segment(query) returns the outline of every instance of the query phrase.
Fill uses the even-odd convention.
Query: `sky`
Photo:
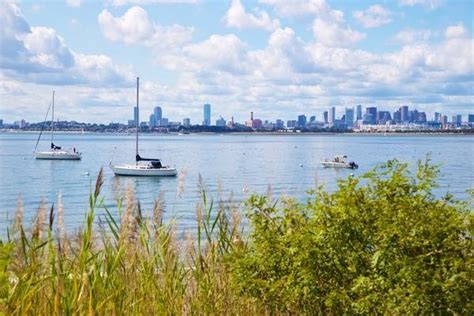
[[[204,103],[212,104],[212,121],[222,116],[227,120],[245,121],[253,110],[255,117],[263,119],[295,119],[298,114],[314,115],[321,121],[323,111],[335,105],[337,115],[342,115],[344,108],[360,104],[394,111],[403,104],[427,112],[429,119],[436,111],[448,115],[473,113],[474,53],[474,1],[460,0],[331,1],[327,0],[212,0],[72,0],[26,1],[0,0],[0,118],[7,122],[23,119],[32,122],[42,121],[55,90],[56,119],[101,123],[122,122],[132,119],[135,102],[136,77],[140,76],[140,121],[147,121],[154,106],[162,106],[164,116],[171,121],[180,121],[187,116],[194,123],[201,123]]]

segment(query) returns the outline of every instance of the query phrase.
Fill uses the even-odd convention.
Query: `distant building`
[[[441,120],[441,113],[435,112],[434,115],[434,121],[436,122],[440,122]]]
[[[425,112],[419,112],[418,116],[420,124],[421,123],[426,123],[427,121],[427,117]]]
[[[364,124],[376,125],[377,113],[377,108],[375,107],[367,107],[366,109],[366,113],[364,119]]]
[[[216,121],[216,126],[219,127],[225,127],[226,125],[226,121],[222,116],[217,120]]]
[[[456,123],[458,124],[462,124],[462,116],[463,115],[459,114],[457,115],[456,116]]]
[[[401,118],[401,122],[409,122],[409,107],[407,106],[403,106],[401,107],[400,108]]]
[[[135,120],[128,120],[128,124],[127,122],[128,127],[135,127],[136,125]]]
[[[382,125],[386,124],[386,123],[391,121],[391,116],[389,111],[378,111],[377,114],[377,124],[381,124]]]
[[[329,122],[328,119],[328,111],[324,111],[323,114],[323,119],[325,124],[327,124]]]
[[[356,108],[356,120],[361,120],[362,118],[362,105],[357,105]]]
[[[152,128],[156,126],[157,126],[155,118],[155,115],[153,114],[151,114],[149,118],[149,127]]]
[[[203,125],[206,126],[210,126],[211,124],[211,105],[209,104],[204,104],[203,109]]]
[[[277,119],[276,122],[275,127],[278,129],[282,129],[286,126],[284,126],[284,121],[280,119]]]
[[[441,122],[443,126],[446,126],[448,123],[448,119],[447,115],[443,115],[441,119]]]
[[[393,121],[396,123],[400,123],[401,121],[401,112],[402,111],[398,110],[396,112],[395,110],[393,117]]]
[[[3,128],[3,119],[0,119],[0,128]]]
[[[134,109],[134,125],[138,125],[139,119],[139,111],[138,107],[135,106]]]
[[[305,115],[299,115],[298,118],[298,127],[305,127],[307,122],[307,119]]]
[[[26,127],[28,123],[23,119],[20,121],[19,128],[25,128]]]
[[[160,106],[156,106],[154,109],[154,114],[153,112],[154,118],[154,125],[152,126],[161,126],[162,124],[162,108]]]
[[[191,123],[190,118],[184,118],[183,121],[183,126],[188,127],[192,124]]]
[[[352,108],[346,108],[345,110],[344,121],[346,125],[347,128],[352,129],[354,124],[354,109]]]
[[[287,123],[287,128],[292,129],[290,128],[295,128],[297,125],[297,121],[295,120],[288,120]]]
[[[335,107],[331,107],[330,112],[329,110],[328,123],[334,123],[336,119],[335,114]]]
[[[163,118],[161,119],[161,123],[160,125],[164,127],[167,127],[169,125],[169,121],[168,118]]]
[[[474,114],[469,114],[468,117],[468,122],[470,123],[474,123]],[[0,120],[0,126],[3,125],[3,120]]]

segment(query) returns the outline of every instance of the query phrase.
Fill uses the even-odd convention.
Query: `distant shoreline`
[[[154,132],[139,133],[142,135],[158,135],[163,136],[167,135],[172,136],[203,135],[235,135],[258,136],[272,135],[285,136],[312,136],[317,135],[326,136],[341,135],[358,136],[358,135],[365,136],[419,136],[423,135],[430,136],[453,135],[466,136],[474,136],[474,131],[456,131],[436,132],[432,131],[408,132],[261,132],[255,131],[257,132],[192,132],[189,134],[182,134],[178,132],[170,132],[166,133]],[[56,130],[56,134],[75,135],[135,135],[135,133],[129,132],[116,132],[78,131],[66,131]],[[41,131],[27,130],[25,131],[21,130],[0,130],[0,134],[36,134]]]

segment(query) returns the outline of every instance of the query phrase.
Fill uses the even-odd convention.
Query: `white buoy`
[[[88,177],[89,173],[90,172],[85,172],[85,176],[86,174]]]
[[[302,168],[303,166],[303,164],[298,165]]]

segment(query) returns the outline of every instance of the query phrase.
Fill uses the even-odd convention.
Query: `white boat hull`
[[[159,177],[172,177],[177,175],[177,170],[171,167],[153,168],[147,165],[135,164],[128,164],[124,165],[112,165],[110,166],[114,174],[118,176],[138,176]]]
[[[326,162],[321,162],[321,164],[323,167],[330,168],[344,168],[352,169],[356,168],[352,165],[348,163],[335,162],[331,162],[330,161]]]
[[[36,159],[51,160],[79,160],[82,158],[80,153],[76,152],[71,152],[60,150],[57,150],[53,151],[37,152],[35,155]]]

